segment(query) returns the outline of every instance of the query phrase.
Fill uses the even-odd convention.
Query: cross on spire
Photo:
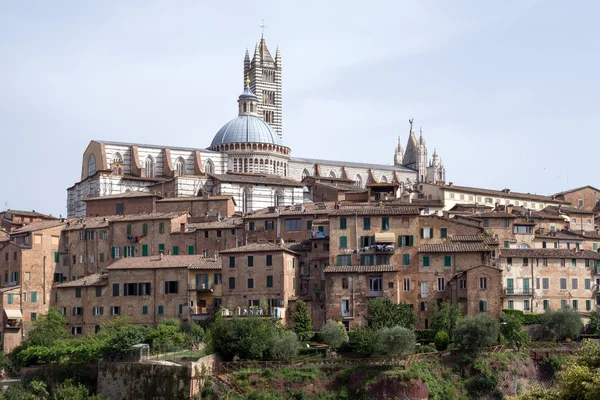
[[[264,19],[262,19],[262,21],[260,25],[259,26],[261,27],[262,31],[262,38],[264,38],[264,30],[267,26],[264,23]]]

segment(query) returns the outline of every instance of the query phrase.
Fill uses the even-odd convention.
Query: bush
[[[289,360],[296,357],[301,347],[301,344],[298,339],[297,334],[291,331],[285,331],[283,332],[276,332],[272,337],[269,349],[270,358],[276,360]]]
[[[368,321],[369,327],[372,329],[380,329],[386,327],[390,328],[395,326],[399,326],[407,328],[411,328],[419,320],[412,307],[405,303],[395,303],[388,297],[383,299],[379,298],[373,298],[368,300],[368,314],[371,316],[365,317]]]
[[[589,328],[589,332],[593,334],[600,334],[600,311],[595,310],[590,313],[590,322],[588,328]]]
[[[72,380],[67,380],[58,386],[55,390],[53,400],[100,400],[102,399],[98,396],[90,394],[89,389],[84,385],[80,383],[75,384]]]
[[[450,336],[452,336],[457,323],[462,317],[462,308],[460,304],[452,305],[448,302],[439,303],[429,319],[430,325],[433,331],[437,332],[442,331],[446,332]]]
[[[353,352],[365,357],[377,354],[383,354],[385,351],[381,338],[381,330],[377,330],[368,328],[358,328],[358,329],[351,331],[349,337],[349,345]]]
[[[415,346],[416,342],[414,333],[409,329],[398,326],[391,328],[383,328],[379,333],[381,343],[385,348],[388,355],[400,356],[414,353]]]
[[[226,319],[218,316],[211,329],[212,349],[220,354],[226,359],[230,360],[237,356],[242,359],[253,360],[264,359],[267,355],[272,338],[276,331],[275,326],[271,320],[267,319],[250,317],[246,318],[238,318]]]
[[[324,343],[328,345],[331,350],[335,351],[350,340],[347,332],[343,325],[339,322],[333,320],[329,320],[323,327],[320,333],[322,339]]]
[[[416,336],[416,340],[419,342],[434,342],[435,332],[433,329],[415,329],[414,332]]]
[[[435,348],[439,351],[443,351],[447,349],[449,344],[449,336],[445,331],[441,330],[435,335],[434,343],[435,341]]]
[[[428,345],[422,345],[416,347],[415,353],[430,353],[435,352],[437,351],[435,347]]]
[[[502,317],[502,321],[500,329],[501,331],[502,337],[508,345],[518,350],[530,342],[529,334],[526,330],[522,328],[522,324],[523,318],[517,314],[505,313]]]
[[[460,350],[470,352],[476,352],[486,347],[496,344],[499,332],[499,322],[494,318],[485,314],[479,314],[481,315],[467,317],[461,320],[456,326],[454,334],[454,342],[456,347]]]
[[[555,311],[548,310],[541,316],[541,322],[548,334],[555,340],[574,339],[579,335],[583,327],[583,325],[580,314],[576,311],[568,307],[564,307]]]
[[[295,305],[294,314],[293,312],[294,330],[297,335],[299,340],[303,342],[307,342],[313,337],[312,324],[312,320],[308,311],[308,308],[305,302],[301,300],[298,300]]]

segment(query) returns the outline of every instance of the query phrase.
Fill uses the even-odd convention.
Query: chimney
[[[505,193],[510,193],[510,189],[508,188],[506,188],[501,191]]]
[[[449,182],[448,185],[448,186],[452,187],[453,186],[453,182]]]
[[[164,251],[159,251],[159,259],[160,261],[164,260]]]

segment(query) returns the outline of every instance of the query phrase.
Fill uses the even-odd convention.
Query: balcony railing
[[[375,243],[374,248],[375,253],[394,253],[396,249],[396,246],[392,244],[376,244]]]
[[[210,292],[214,291],[213,285],[206,283],[194,283],[189,285],[189,290],[202,291]]]
[[[505,295],[531,295],[532,293],[532,288],[505,288],[504,291]]]
[[[311,234],[311,238],[314,239],[327,239],[329,238],[329,234],[326,232],[316,231],[312,231]]]
[[[370,290],[369,295],[371,297],[379,297],[383,296],[383,295],[382,291],[376,291]]]

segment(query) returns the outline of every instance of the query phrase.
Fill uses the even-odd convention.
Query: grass
[[[206,355],[204,350],[182,350],[177,352],[158,354],[155,359],[162,360],[195,360]],[[155,357],[150,357],[153,358]]]

